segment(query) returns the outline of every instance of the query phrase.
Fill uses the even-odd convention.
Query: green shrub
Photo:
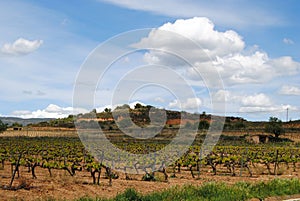
[[[124,193],[117,195],[115,199],[113,200],[120,201],[140,201],[142,200],[139,194],[133,189],[127,189]]]
[[[137,193],[134,189],[128,189],[123,193],[118,195],[112,200],[119,201],[159,201],[163,200],[168,201],[183,201],[181,200],[190,201],[244,201],[248,200],[252,198],[258,198],[262,200],[267,197],[287,195],[297,194],[300,193],[300,179],[276,179],[266,182],[260,182],[252,184],[244,182],[238,182],[233,185],[229,185],[225,183],[219,183],[213,182],[207,183],[201,186],[195,186],[173,187],[167,190],[160,192],[155,192],[148,195],[141,195]],[[81,199],[78,201],[89,201],[89,199]]]

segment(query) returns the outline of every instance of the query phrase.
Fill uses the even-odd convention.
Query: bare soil
[[[31,175],[25,167],[20,167],[20,177],[15,179],[13,186],[16,187],[22,184],[27,188],[14,191],[15,190],[0,190],[0,200],[22,200],[26,201],[33,200],[45,200],[49,199],[64,200],[71,200],[78,199],[82,197],[98,197],[111,198],[129,188],[133,188],[142,194],[146,194],[164,190],[175,186],[192,185],[198,186],[204,183],[213,181],[220,182],[225,182],[229,184],[233,184],[238,181],[252,182],[272,180],[277,177],[284,178],[300,178],[298,172],[289,171],[279,176],[263,174],[258,176],[249,177],[246,172],[242,172],[242,177],[238,171],[238,176],[234,177],[227,173],[225,169],[220,171],[218,175],[214,176],[208,168],[204,168],[199,176],[196,173],[196,178],[192,178],[190,172],[186,170],[181,171],[181,173],[176,173],[176,178],[170,178],[165,182],[160,172],[156,176],[162,181],[149,182],[145,181],[141,181],[143,175],[130,175],[133,180],[125,180],[125,174],[119,173],[119,179],[113,180],[112,186],[109,186],[109,181],[102,175],[100,182],[100,185],[94,185],[89,172],[77,172],[75,176],[70,176],[65,170],[52,170],[52,176],[51,178],[47,170],[39,167],[36,168],[36,173],[37,179],[32,179]],[[11,172],[10,165],[6,164],[4,170],[0,170],[0,185],[4,186],[9,184],[11,179]],[[284,199],[281,197],[275,197],[273,198],[269,198],[268,201]],[[168,174],[171,175],[172,170],[168,170]]]

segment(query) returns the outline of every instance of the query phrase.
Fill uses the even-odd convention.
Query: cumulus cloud
[[[268,64],[273,67],[276,74],[279,75],[294,75],[299,72],[300,68],[300,63],[296,62],[289,56],[285,56],[283,57],[277,58],[269,61]]]
[[[269,97],[262,93],[260,93],[258,94],[252,95],[243,97],[242,102],[243,105],[245,106],[256,107],[267,106],[271,106],[272,104],[272,102]]]
[[[244,49],[244,42],[239,34],[232,30],[228,30],[224,32],[220,32],[216,30],[213,23],[208,18],[202,17],[196,17],[184,20],[182,19],[177,20],[173,23],[167,23],[156,29],[150,32],[148,37],[142,39],[139,43],[135,44],[135,47],[147,47],[150,45],[151,47],[166,50],[170,52],[174,52],[174,50],[180,51],[181,55],[178,55],[186,59],[189,61],[193,62],[197,61],[202,58],[208,59],[208,57],[223,56],[234,53],[239,52]],[[186,40],[191,40],[199,45],[194,47],[186,46]],[[156,59],[165,56],[162,54],[152,58]]]
[[[256,51],[250,54],[246,54],[240,53],[224,57],[218,57],[214,63],[218,69],[223,78],[227,84],[236,84],[259,83],[265,83],[278,76],[290,75],[294,75],[299,73],[300,67],[300,63],[294,61],[291,57],[287,56],[271,59],[266,52]]]
[[[204,77],[209,78],[208,84],[214,86],[217,80],[216,72],[220,74],[223,80],[226,85],[236,85],[254,83],[265,83],[276,77],[284,75],[294,75],[300,71],[300,63],[294,61],[291,57],[287,56],[276,58],[269,58],[268,54],[262,50],[246,51],[246,46],[241,35],[232,30],[222,31],[216,30],[212,21],[204,17],[196,17],[189,19],[181,19],[177,20],[173,23],[168,22],[158,28],[151,31],[147,37],[141,39],[139,43],[133,45],[139,48],[148,47],[152,47],[161,51],[152,51],[146,52],[144,58],[147,63],[165,65],[176,69],[181,68],[185,70],[188,77],[193,80],[200,80]],[[192,45],[187,41],[193,41],[196,45]],[[186,61],[190,64],[188,65],[184,62]],[[173,52],[177,57],[172,55]]]
[[[284,43],[288,45],[293,45],[294,43],[294,41],[288,38],[284,38],[283,40],[283,44]]]
[[[267,120],[271,116],[276,116],[282,118],[286,117],[286,109],[288,108],[292,117],[295,113],[300,110],[298,107],[290,104],[281,104],[276,101],[277,99],[274,100],[270,94],[260,93],[251,93],[250,95],[244,94],[246,92],[242,91],[241,92],[235,91],[224,90],[220,90],[212,94],[215,101],[224,101],[225,97],[226,105],[226,112],[231,115],[241,116],[248,119],[257,120]]]
[[[259,51],[255,51],[254,53],[247,55],[240,53],[231,56],[220,58],[220,57],[214,62],[220,73],[227,84],[237,84],[260,83],[264,83],[269,81],[275,77],[285,75],[294,75],[298,73],[300,69],[300,63],[294,61],[291,57],[287,56],[271,59],[267,56],[269,55],[265,52]]]
[[[233,92],[226,90],[218,90],[217,92],[213,93],[213,97],[215,101],[226,101],[226,104],[228,107],[229,112],[251,112],[270,111],[275,110],[274,108],[278,109],[278,106],[273,106],[275,105],[272,101],[270,97],[263,93],[254,94],[248,95],[242,95],[237,92]]]
[[[298,109],[297,107],[289,104],[279,104],[272,100],[270,97],[263,93],[258,93],[260,94],[256,94],[247,96],[240,96],[240,99],[241,105],[239,108],[238,112],[242,113],[246,113],[249,115],[253,115],[257,117],[262,117],[259,115],[266,116],[264,117],[275,115],[273,116],[278,116],[279,114],[285,116],[285,113],[287,108],[291,111],[297,111]]]
[[[287,95],[296,95],[300,96],[300,88],[295,86],[285,85],[284,86],[283,85],[279,91],[280,94]]]
[[[28,54],[33,52],[39,48],[43,43],[43,41],[41,40],[29,40],[22,38],[20,38],[18,39],[12,43],[7,43],[2,46],[0,52],[2,53],[0,54],[6,55],[19,56]]]
[[[216,30],[214,25],[212,21],[207,18],[203,17],[196,17],[184,20],[182,19],[177,20],[173,23],[167,23],[160,27],[158,30],[170,31],[179,34],[192,40],[199,44],[201,48],[211,56],[218,55],[218,56],[227,55],[228,53],[232,53],[241,51],[244,47],[244,42],[239,34],[232,30],[228,30],[224,32],[220,32]],[[169,38],[170,44],[165,45],[177,44],[172,42]],[[153,37],[155,37],[155,33],[153,33]],[[157,41],[161,41],[156,39],[155,39]]]
[[[298,109],[297,107],[289,105],[275,105],[271,106],[260,106],[248,107],[246,106],[240,107],[239,112],[246,113],[255,113],[257,114],[262,113],[266,113],[270,116],[271,115],[278,115],[278,112],[285,112],[287,108],[291,111],[297,111]],[[259,116],[258,114],[257,116]]]
[[[200,107],[202,103],[201,99],[199,98],[187,98],[185,102],[181,102],[176,99],[169,103],[168,107],[173,109],[188,110],[194,110]]]
[[[239,84],[254,83],[258,83],[263,82],[272,78],[272,71],[273,71],[271,66],[266,64],[267,61],[269,61],[268,55],[265,53],[260,51],[256,51],[255,53],[249,55],[245,55],[241,53],[233,54],[235,55],[230,55],[223,57],[218,57],[214,63],[226,84]]]
[[[11,115],[11,116],[23,118],[61,118],[66,117],[71,114],[76,114],[89,112],[88,110],[81,108],[65,107],[61,107],[54,104],[50,104],[44,109],[39,109],[35,111],[22,110],[14,111]]]

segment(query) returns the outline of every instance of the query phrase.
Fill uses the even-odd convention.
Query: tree
[[[199,123],[198,129],[202,130],[205,129],[209,129],[210,124],[209,123],[209,122],[205,120],[201,120]]]
[[[105,108],[104,111],[106,113],[111,113],[111,108]]]
[[[4,124],[0,119],[0,133],[4,131],[6,131],[7,127],[7,124]]]
[[[236,123],[235,122],[234,127],[236,129],[245,129],[246,127],[246,125],[242,122],[240,121]]]
[[[10,126],[13,127],[23,127],[23,125],[17,122],[15,122]]]
[[[134,109],[138,109],[143,108],[143,105],[139,103],[136,103],[134,107]]]
[[[277,139],[282,133],[283,135],[284,131],[284,130],[282,126],[282,121],[276,117],[270,117],[268,122],[265,127],[265,132],[274,134]]]

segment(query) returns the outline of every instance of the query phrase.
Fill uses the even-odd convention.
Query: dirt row
[[[220,170],[220,174],[213,176],[209,169],[203,169],[200,175],[193,179],[189,171],[181,171],[180,173],[176,173],[176,177],[174,178],[169,177],[168,181],[164,181],[163,177],[160,173],[156,175],[159,181],[151,182],[145,181],[141,181],[143,175],[130,175],[132,180],[126,180],[124,174],[119,173],[119,178],[113,181],[112,186],[109,186],[109,181],[102,175],[99,186],[92,184],[92,179],[89,172],[79,172],[74,176],[70,176],[65,170],[52,170],[52,177],[50,177],[48,171],[39,167],[36,170],[37,179],[32,179],[30,174],[25,167],[20,167],[20,177],[15,179],[13,186],[16,187],[22,185],[25,187],[17,191],[9,190],[0,190],[0,200],[22,200],[26,201],[33,200],[44,200],[48,199],[65,200],[73,200],[82,197],[103,197],[108,198],[113,197],[129,188],[134,188],[139,192],[145,194],[164,190],[175,186],[192,185],[197,186],[207,182],[215,181],[220,182],[220,181],[232,184],[238,181],[254,182],[271,180],[277,177],[284,178],[300,178],[298,172],[287,172],[283,175],[277,176],[264,174],[259,176],[249,177],[243,174],[245,176],[236,176],[234,177],[227,174],[225,169]],[[11,170],[9,165],[6,165],[4,170],[0,170],[0,185],[4,186],[9,184],[11,177]],[[170,176],[172,170],[168,170]]]

